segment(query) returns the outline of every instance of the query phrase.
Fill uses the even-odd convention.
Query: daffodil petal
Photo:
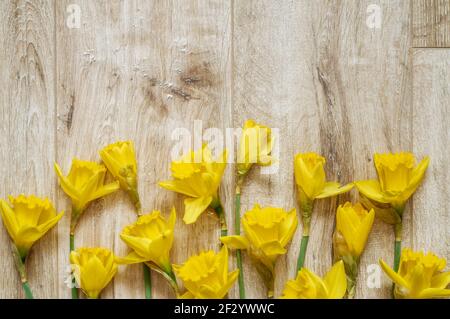
[[[422,290],[419,296],[419,297],[424,299],[435,298],[446,297],[450,296],[450,289],[431,288],[427,288],[427,289]]]
[[[352,183],[342,186],[339,183],[335,182],[327,182],[324,187],[320,194],[315,197],[315,198],[319,199],[326,198],[334,196],[345,193],[349,191],[353,188],[354,184]]]
[[[450,272],[444,272],[434,276],[433,277],[431,281],[431,287],[434,288],[438,288],[443,289],[447,287],[450,283]]]
[[[1,215],[3,220],[3,222],[11,238],[15,238],[18,231],[18,225],[15,216],[14,212],[11,208],[4,200],[0,200]]]
[[[185,206],[185,213],[183,219],[183,221],[187,224],[191,224],[195,222],[198,218],[208,207],[211,203],[212,202],[212,198],[213,197],[210,196],[206,197],[192,198],[188,198],[184,200]]]
[[[175,207],[172,207],[171,212],[169,218],[167,222],[168,224],[168,228],[173,229],[174,229],[176,221],[176,212]]]
[[[61,169],[57,163],[54,163],[54,167],[57,174],[59,178],[60,184],[65,193],[72,199],[74,200],[78,200],[80,196],[80,192],[76,190],[69,181],[66,176],[64,176],[61,170]]]
[[[226,236],[220,237],[220,241],[225,245],[230,248],[235,249],[246,249],[248,248],[250,244],[248,240],[243,236],[235,235],[231,235],[233,236]]]
[[[355,240],[354,247],[354,248],[356,252],[359,257],[362,253],[366,245],[369,236],[371,231],[375,216],[375,213],[373,209],[365,216],[365,217],[362,221],[358,229],[358,233],[359,235],[357,240]]]
[[[140,255],[133,251],[134,252],[129,253],[126,257],[116,257],[116,262],[119,264],[131,264],[142,263],[147,261],[145,257],[140,256]]]
[[[390,279],[396,284],[400,286],[408,289],[410,288],[408,283],[398,274],[392,269],[382,260],[381,261],[381,258],[379,262],[383,270]]]
[[[357,186],[358,191],[368,198],[380,203],[389,203],[389,202],[384,196],[381,190],[380,183],[376,180],[367,180],[363,181],[359,181],[355,182],[356,188]]]
[[[282,222],[280,231],[283,235],[284,234],[280,240],[281,245],[284,247],[287,245],[292,238],[297,228],[298,224],[298,220],[297,216],[296,211],[297,210],[293,209],[291,211],[287,213],[287,216],[283,222]]]
[[[340,262],[335,263],[331,269],[329,270],[324,279],[325,285],[327,286],[328,294],[329,299],[342,299],[346,292],[347,286],[347,282],[344,264],[342,260],[338,261]]]
[[[199,195],[194,190],[181,180],[171,180],[167,181],[159,182],[159,186],[172,191],[186,195],[192,197],[196,197]]]
[[[64,214],[63,210],[62,212],[61,212],[57,215],[46,222],[36,227],[41,232],[42,236],[51,228],[61,219]]]
[[[119,181],[117,181],[101,186],[100,188],[95,191],[90,199],[90,200],[94,200],[102,197],[112,193],[118,190],[120,187]]]
[[[402,195],[406,198],[409,198],[416,190],[422,181],[426,172],[430,160],[429,157],[425,157],[414,169],[412,172],[412,177],[406,189],[404,194]]]
[[[267,256],[275,256],[282,255],[286,253],[286,249],[283,247],[281,245],[279,241],[275,241],[271,242],[265,243],[261,246],[261,248]]]

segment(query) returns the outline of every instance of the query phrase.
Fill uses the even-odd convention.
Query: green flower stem
[[[179,289],[176,277],[174,272],[170,263],[164,267],[165,266],[161,267],[151,262],[147,262],[146,264],[150,269],[155,271],[163,276],[168,282],[172,288],[177,298],[180,296],[179,291]]]
[[[143,264],[144,279],[145,291],[145,298],[148,299],[152,299],[152,292],[151,281],[151,277],[150,268],[145,264]]]
[[[72,286],[71,291],[72,299],[79,299],[78,288],[77,290],[75,279],[74,277],[72,280]],[[75,250],[74,239],[74,233],[71,232],[70,235],[70,252],[74,251]]]
[[[34,299],[31,289],[29,285],[28,281],[26,281],[22,283],[22,286],[27,300],[28,299]]]
[[[394,228],[395,234],[394,254],[394,272],[398,272],[400,261],[401,254],[402,228],[402,222],[395,224],[395,230]]]
[[[357,257],[349,255],[344,255],[346,256],[342,256],[342,262],[343,260],[346,275],[347,283],[347,299],[353,299],[355,295],[356,291],[357,279],[358,275],[359,257]]]
[[[239,270],[238,280],[239,288],[239,295],[240,299],[245,299],[246,297],[245,293],[244,272],[243,274],[242,257],[241,250],[236,250],[236,258],[237,266]],[[235,233],[236,235],[240,235],[240,205],[241,193],[240,186],[239,183],[236,187],[235,204]]]
[[[301,269],[304,265],[307,247],[308,246],[310,229],[311,219],[313,208],[313,201],[308,200],[300,204],[302,211],[303,236],[302,237],[300,246],[300,250],[297,262],[297,271]]]
[[[13,242],[11,246],[15,264],[21,280],[23,290],[25,294],[26,299],[34,299],[33,296],[32,292],[27,279],[26,268],[25,264],[26,260],[26,255],[24,252],[22,257],[14,243],[13,245]]]
[[[137,216],[141,216],[142,214],[142,208],[139,195],[137,188],[138,187],[130,187],[127,191],[128,194],[131,199],[132,202],[135,207]]]
[[[220,222],[221,230],[221,237],[226,236],[227,236],[228,232],[226,219],[224,211],[221,203],[220,200],[216,199],[210,204],[210,207],[214,210],[218,217]]]
[[[297,270],[300,270],[303,266],[304,264],[307,247],[309,240],[309,235],[303,235],[301,241],[300,250],[297,262]]]

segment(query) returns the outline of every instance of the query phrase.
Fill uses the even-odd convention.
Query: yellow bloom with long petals
[[[294,166],[295,179],[297,186],[299,199],[301,203],[309,203],[316,199],[325,198],[338,195],[349,191],[353,187],[353,183],[342,186],[337,182],[327,182],[324,168],[325,162],[325,158],[315,153],[304,153],[295,155]]]
[[[244,124],[242,134],[240,138],[237,159],[237,166],[238,176],[245,176],[254,164],[262,165],[263,166],[270,165],[272,161],[271,153],[273,146],[272,132],[270,128],[257,123],[253,120],[247,120]]]
[[[346,293],[347,285],[344,263],[341,261],[337,261],[328,272],[323,279],[318,276],[306,268],[303,268],[299,271],[295,280],[289,280],[286,284],[281,298],[286,299],[342,299]]]
[[[277,257],[286,253],[286,246],[292,238],[298,225],[298,221],[295,208],[288,212],[281,208],[269,207],[261,208],[257,203],[252,210],[246,212],[242,218],[242,222],[245,235],[224,236],[219,239],[229,247],[235,249],[246,249],[259,268],[257,268],[267,285],[270,293],[273,285],[274,268]]]
[[[169,254],[173,244],[176,215],[175,209],[173,208],[168,220],[161,216],[160,211],[154,210],[152,213],[140,216],[135,223],[125,227],[120,235],[121,239],[133,250],[128,256],[119,260],[122,263],[132,264],[135,263],[150,263],[155,265],[167,273],[171,273],[171,266]]]
[[[198,255],[192,256],[182,265],[173,265],[175,271],[178,276],[183,282],[187,292],[180,297],[184,298],[209,299],[221,299],[225,297],[231,287],[235,282],[238,276],[239,270],[228,272],[228,250],[224,245],[218,254],[212,251],[202,252]]]
[[[369,211],[365,210],[363,206],[359,203],[353,205],[347,201],[344,205],[340,205],[337,210],[336,221],[336,231],[334,237],[334,241],[335,255],[340,257],[348,255],[358,258],[360,257],[364,249],[374,221],[375,213],[373,209]]]
[[[380,259],[381,266],[384,271],[395,284],[394,294],[396,298],[419,299],[450,297],[450,289],[446,289],[450,282],[450,272],[443,272],[446,266],[446,260],[437,256],[432,253],[425,254],[422,252],[415,252],[409,249],[403,249],[401,256],[398,274],[387,265],[384,261]]]
[[[160,186],[169,190],[189,196],[190,197],[184,200],[185,206],[184,223],[189,224],[194,223],[203,212],[209,207],[213,208],[221,203],[218,196],[218,191],[226,164],[226,150],[215,160],[213,160],[211,151],[205,143],[201,149],[195,152],[192,151],[184,155],[178,160],[173,161],[171,164],[172,175],[174,179],[169,181],[159,182]]]
[[[98,298],[101,292],[109,283],[116,274],[117,272],[118,266],[116,262],[114,254],[109,250],[104,248],[79,248],[76,250],[71,252],[70,259],[72,269],[76,282],[85,294],[90,298]]]
[[[133,143],[130,141],[119,141],[103,148],[100,152],[100,157],[108,169],[108,171],[120,182],[120,187],[128,193],[137,210],[140,211],[141,207],[138,191],[137,172],[137,161]]]
[[[5,200],[0,200],[1,214],[4,224],[22,259],[24,260],[33,244],[38,240],[62,218],[63,212],[56,214],[56,210],[48,198],[41,199],[33,195],[29,196],[22,195],[15,197],[9,195],[10,206]]]
[[[64,176],[60,167],[55,162],[55,169],[59,178],[60,184],[65,193],[71,198],[73,209],[74,209],[72,218],[78,219],[79,217],[90,202],[107,195],[115,191],[119,188],[119,183],[115,182],[107,184],[104,184],[106,172],[105,166],[92,162],[79,160],[75,158],[72,162],[71,168],[68,175]]]
[[[416,167],[415,158],[412,153],[402,152],[401,153],[375,154],[374,159],[375,166],[378,174],[378,180],[371,180],[359,181],[355,183],[360,193],[376,203],[387,204],[391,204],[400,215],[404,208],[406,202],[416,190],[422,181],[427,168],[429,164],[429,158],[425,157]]]

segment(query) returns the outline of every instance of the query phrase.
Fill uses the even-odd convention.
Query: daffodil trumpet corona
[[[176,218],[176,212],[173,207],[167,220],[162,216],[160,211],[155,210],[148,214],[141,215],[136,222],[124,228],[120,235],[121,239],[133,250],[128,256],[117,259],[118,263],[127,264],[143,263],[153,270],[161,274],[169,283],[178,297],[178,287],[176,279],[172,269],[169,255],[173,244]]]
[[[138,190],[137,161],[133,141],[118,141],[103,148],[99,153],[103,162],[111,174],[119,183],[121,188],[126,191],[135,207],[136,212],[138,216],[141,214],[141,203]]]
[[[315,153],[300,153],[295,156],[294,161],[295,182],[297,186],[297,195],[299,206],[301,210],[303,232],[297,264],[298,271],[303,267],[309,238],[310,229],[312,214],[314,206],[315,199],[321,199],[339,195],[347,192],[352,189],[354,183],[350,183],[343,186],[337,182],[327,182],[324,168],[325,162],[325,158]]]
[[[273,146],[273,140],[270,128],[257,123],[253,120],[247,120],[244,124],[240,138],[238,151],[237,155],[236,174],[235,205],[235,235],[240,235],[240,204],[242,187],[244,180],[251,168],[255,165],[267,166],[271,164],[272,160],[271,154]],[[239,276],[238,280],[239,288],[239,295],[241,299],[245,299],[245,290],[244,275],[243,271],[241,250],[237,249],[236,252],[236,260],[239,271]]]
[[[347,283],[345,269],[343,261],[342,260],[335,263],[328,272],[323,279],[311,271],[304,267],[298,271],[297,276],[294,280],[289,280],[286,284],[281,297],[283,299],[341,299],[346,295]]]
[[[57,163],[54,165],[61,187],[66,194],[71,199],[72,207],[70,222],[70,251],[74,251],[75,231],[76,227],[87,206],[93,201],[114,192],[119,189],[119,182],[113,182],[105,185],[106,168],[105,166],[94,162],[84,161],[74,158],[72,162],[71,168],[67,176],[63,174],[61,169]],[[73,287],[72,292],[73,299],[78,299],[78,291]]]
[[[356,284],[358,272],[359,261],[368,239],[375,217],[375,213],[373,209],[369,211],[365,210],[363,206],[359,203],[352,205],[349,201],[338,207],[336,217],[336,228],[333,237],[333,245],[334,259],[343,261],[347,278],[347,296],[350,300],[354,297],[356,289]]]
[[[373,208],[379,218],[386,222],[394,225],[395,238],[394,251],[394,270],[398,270],[400,258],[402,231],[402,222],[404,210],[408,199],[413,195],[423,179],[429,163],[429,158],[425,157],[420,163],[416,165],[416,159],[412,153],[404,152],[398,153],[374,154],[374,162],[378,177],[378,180],[366,180],[355,182],[357,188],[362,198],[362,203],[368,208]]]
[[[174,270],[178,277],[182,280],[187,291],[179,297],[181,298],[210,299],[221,299],[225,297],[232,286],[235,282],[238,276],[239,270],[228,272],[228,250],[226,246],[222,246],[220,252],[209,251],[201,252],[200,254],[192,256],[182,265],[173,265]]]
[[[446,260],[437,256],[433,253],[416,252],[406,248],[402,250],[398,272],[388,266],[384,261],[380,259],[380,264],[383,270],[386,274],[394,283],[394,297],[398,299],[417,299],[444,298],[450,296],[450,289],[446,289],[450,282],[450,272],[444,272],[446,265]]]
[[[257,203],[253,208],[245,213],[242,219],[242,223],[244,230],[244,235],[237,235],[221,237],[221,241],[229,248],[245,250],[251,258],[267,287],[267,296],[272,299],[274,292],[274,271],[275,263],[278,257],[287,253],[286,247],[294,235],[298,223],[295,208],[288,212],[281,208],[273,207],[267,207],[261,208]]]
[[[4,200],[0,200],[0,208],[3,223],[11,239],[12,245],[12,251],[17,270],[20,276],[24,292],[27,299],[32,299],[33,295],[28,282],[26,268],[26,260],[30,250],[34,244],[52,228],[56,225],[63,215],[62,211],[58,215],[51,201],[47,198],[42,199],[32,195],[28,196],[22,195],[15,197],[9,196],[9,204]]]
[[[115,255],[109,250],[105,248],[78,248],[70,253],[70,259],[72,271],[77,285],[89,299],[98,299],[102,291],[111,281],[117,272],[118,266]]]
[[[213,209],[219,219],[221,227],[221,234],[226,236],[227,230],[226,217],[218,193],[225,167],[226,167],[227,154],[226,150],[214,160],[212,153],[207,144],[204,144],[201,149],[195,151],[191,151],[171,163],[171,169],[173,180],[160,182],[159,185],[164,188],[188,196],[184,201],[185,209],[183,220],[186,224],[191,224],[196,222],[200,215],[209,209]]]

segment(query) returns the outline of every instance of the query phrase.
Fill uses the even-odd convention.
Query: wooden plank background
[[[218,248],[217,220],[211,215],[203,215],[196,224],[187,226],[182,223],[182,197],[157,187],[157,181],[168,179],[172,130],[183,127],[193,130],[195,120],[201,120],[204,129],[238,127],[249,117],[280,130],[279,172],[262,176],[257,168],[252,171],[243,187],[242,212],[257,203],[288,208],[296,207],[292,158],[297,152],[316,151],[327,157],[327,177],[345,182],[376,177],[371,154],[378,152],[410,150],[420,158],[429,154],[431,163],[424,183],[407,207],[404,228],[404,246],[433,251],[449,259],[449,205],[450,163],[447,153],[450,136],[450,48],[449,0],[280,1],[258,0],[235,1],[177,0],[166,1],[2,0],[0,4],[0,197],[5,198],[8,194],[30,193],[51,198],[59,210],[70,212],[69,201],[59,188],[52,164],[57,161],[66,173],[73,157],[98,161],[98,149],[118,139],[132,139],[136,146],[139,168],[139,187],[144,210],[160,209],[167,213],[174,204],[178,212],[177,231],[172,257],[173,263],[180,263],[201,250]],[[68,215],[34,247],[28,262],[30,283],[37,298],[70,298],[70,291],[64,284],[68,262],[68,234],[69,220]],[[122,191],[91,204],[77,228],[76,246],[105,246],[122,256],[128,251],[118,235],[122,228],[136,219],[131,204]],[[317,202],[312,224],[312,232],[305,265],[322,276],[331,264],[331,242],[336,206],[346,200],[358,200],[354,190],[351,194]],[[377,263],[380,257],[392,263],[392,227],[376,221],[360,266],[357,298],[389,298],[391,283],[382,275],[381,288],[369,289],[366,284],[368,265]],[[113,283],[103,293],[104,298],[144,298],[141,266],[122,267]],[[8,246],[9,239],[4,227],[0,227],[0,298],[23,298]],[[277,262],[276,296],[280,294],[285,281],[295,276],[295,267],[301,233],[300,225],[287,254]],[[229,164],[220,189],[232,231],[234,168]],[[253,266],[244,256],[247,295],[251,298],[264,297],[264,288]],[[153,274],[153,294],[158,298],[174,297],[168,286],[158,275]],[[71,5],[78,5],[81,15],[80,28],[68,28]],[[380,9],[381,17],[379,29],[365,22],[375,9]],[[237,283],[228,295],[238,297]],[[230,258],[230,266],[234,268],[234,258]]]

